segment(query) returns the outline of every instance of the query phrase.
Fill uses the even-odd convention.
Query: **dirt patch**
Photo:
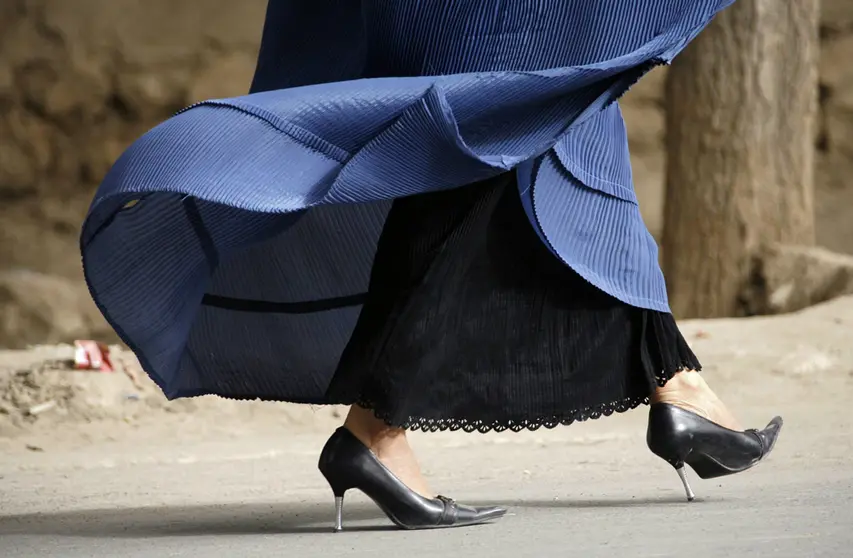
[[[191,428],[204,431],[252,427],[303,431],[340,424],[343,408],[226,400],[211,396],[169,401],[141,370],[134,355],[115,346],[110,353],[117,370],[113,374],[72,370],[73,347],[65,345],[35,347],[24,351],[0,351],[0,438],[39,439],[38,447],[54,444],[75,433],[86,432],[87,437],[119,437],[130,428],[155,432]],[[832,386],[829,391],[853,388],[853,296],[847,296],[797,313],[771,317],[686,321],[680,324],[685,337],[699,356],[715,388],[725,397],[740,397],[739,393],[772,393],[775,401],[800,401],[810,391],[818,394]]]
[[[142,370],[133,354],[117,346],[110,347],[110,357],[116,371],[109,373],[75,370],[73,365],[74,349],[71,345],[36,346],[24,351],[0,351],[0,438],[18,437],[33,433],[62,435],[86,425],[90,426],[90,433],[110,435],[115,432],[156,422],[169,424],[181,417],[193,416],[196,422],[214,424],[225,422],[244,423],[258,420],[283,426],[307,426],[341,420],[343,410],[338,407],[322,407],[254,401],[233,401],[211,396],[169,401]]]
[[[163,409],[168,402],[144,374],[138,374],[139,370],[131,354],[118,347],[112,347],[111,354],[117,364],[115,373],[74,370],[74,348],[69,345],[35,347],[29,350],[1,353],[0,362],[0,435],[11,435],[37,427],[46,427],[70,423],[81,423],[102,420],[126,420],[155,409]],[[184,403],[173,406],[175,410],[192,407]]]

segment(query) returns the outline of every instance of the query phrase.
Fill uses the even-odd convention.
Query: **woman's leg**
[[[692,411],[728,428],[740,429],[739,424],[696,371],[701,367],[669,314],[631,307],[596,289],[552,255],[532,230],[519,200],[514,178],[511,174],[469,188],[396,200],[379,243],[367,301],[328,392],[329,400],[353,405],[345,426],[412,490],[431,497],[403,428],[479,431],[551,427],[628,410],[646,402],[667,402]]]
[[[423,326],[410,317],[432,312],[433,300],[443,288],[448,288],[446,277],[452,269],[462,268],[470,253],[481,252],[482,236],[508,177],[500,177],[482,184],[449,192],[423,195],[396,200],[385,224],[374,261],[367,301],[327,394],[329,401],[352,404],[343,426],[373,452],[394,475],[416,493],[429,498],[435,497],[424,478],[404,428],[389,424],[412,426],[396,408],[400,400],[417,400],[429,393],[428,386],[447,388],[446,379],[418,370],[417,361],[422,360],[418,351],[408,351],[407,344],[400,341],[400,335]],[[430,345],[440,344],[436,337],[453,336],[452,329],[437,321],[431,323],[420,339]],[[408,353],[409,362],[400,362],[400,351]]]
[[[409,443],[404,429],[392,427],[376,417],[374,413],[357,405],[352,405],[343,425],[375,454],[378,459],[398,478],[412,490],[425,497],[430,498],[436,497],[430,490],[421,472],[419,464]]]
[[[392,427],[382,420],[378,419],[373,412],[354,404],[350,409],[343,425],[378,457],[380,461],[411,489],[425,497],[432,498],[434,494],[423,476],[417,459],[408,441],[405,429]],[[650,397],[652,403],[669,403],[698,414],[720,425],[733,430],[742,430],[741,425],[720,399],[711,389],[698,371],[686,370],[678,373],[663,386],[657,388]]]
[[[720,425],[733,430],[742,430],[740,423],[711,389],[703,378],[697,371],[686,370],[676,374],[663,386],[657,388],[651,397],[651,403],[668,403],[693,412]]]

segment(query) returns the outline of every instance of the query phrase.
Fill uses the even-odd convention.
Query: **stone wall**
[[[0,5],[0,276],[0,310],[21,306],[14,299],[26,290],[30,275],[9,271],[24,269],[68,280],[63,297],[87,297],[81,282],[77,234],[93,190],[114,159],[135,137],[183,106],[200,99],[243,94],[249,86],[266,0],[1,0]],[[824,47],[821,69],[822,126],[817,141],[820,150],[818,206],[820,243],[831,249],[853,253],[853,178],[853,123],[853,0],[824,0]],[[642,81],[626,96],[623,105],[629,125],[638,193],[651,230],[660,232],[664,159],[662,86],[665,70],[659,69]],[[97,319],[97,314],[81,320],[54,320],[51,315],[38,315],[39,337],[27,333],[34,316],[13,320],[19,326],[0,327],[0,346],[19,345],[26,341],[62,340],[86,328],[54,330],[51,322],[86,324]],[[83,312],[76,303],[73,312]]]
[[[254,58],[263,20],[265,0],[14,0],[0,1],[0,224],[0,268],[21,267],[74,277],[79,275],[79,255],[76,248],[78,229],[94,188],[119,153],[135,137],[176,110],[199,98],[244,94],[254,69]]]

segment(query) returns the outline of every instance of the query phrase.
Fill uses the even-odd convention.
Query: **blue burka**
[[[98,189],[82,231],[81,246],[86,279],[97,305],[169,398],[213,393],[233,397],[265,397],[263,390],[245,380],[245,370],[263,370],[278,399],[320,403],[358,317],[378,238],[392,199],[463,186],[510,171],[517,173],[519,193],[532,226],[553,254],[595,286],[629,305],[666,312],[669,308],[655,243],[642,221],[633,187],[625,127],[616,99],[653,66],[670,62],[730,0],[270,0],[252,93],[241,97],[203,102],[186,109],[142,136],[119,158]]]

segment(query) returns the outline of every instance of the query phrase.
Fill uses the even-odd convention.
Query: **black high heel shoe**
[[[342,427],[337,430],[326,443],[319,460],[319,469],[329,483],[334,493],[336,509],[335,532],[342,531],[342,511],[345,492],[351,489],[358,489],[372,499],[394,524],[404,529],[429,529],[475,525],[500,518],[506,513],[506,509],[497,507],[477,508],[461,505],[441,495],[434,499],[425,498],[411,490],[380,462],[377,457],[350,432]]]
[[[754,466],[772,451],[783,423],[781,417],[776,417],[762,430],[735,431],[721,426],[692,412],[667,403],[651,404],[647,434],[647,443],[650,450],[675,468],[684,486],[688,501],[692,501],[695,497],[686,477],[684,465],[689,465],[701,479],[709,479],[739,473]]]

